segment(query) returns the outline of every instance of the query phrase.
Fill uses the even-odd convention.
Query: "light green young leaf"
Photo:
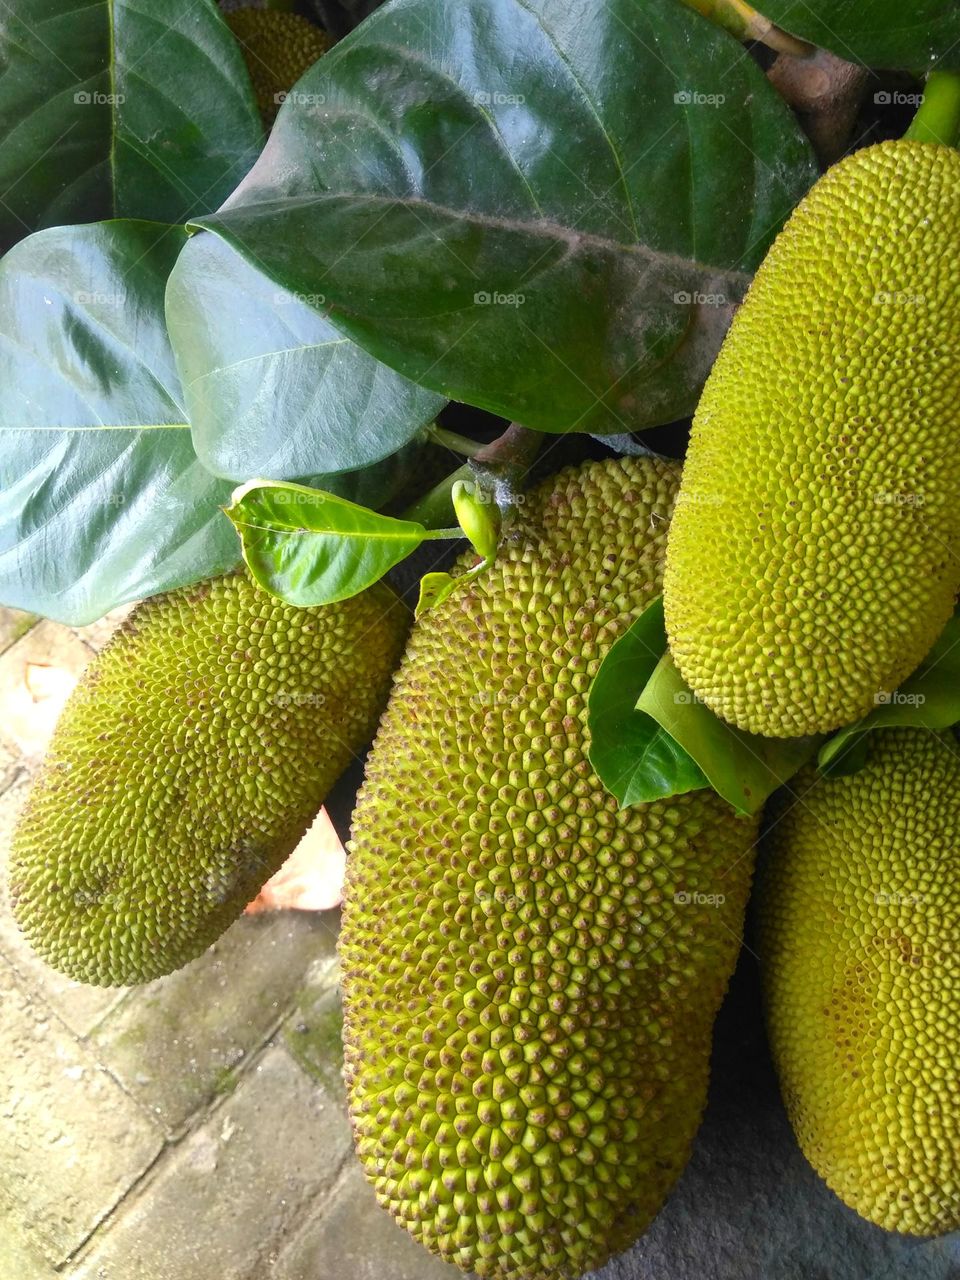
[[[689,689],[668,653],[664,653],[637,703],[637,709],[646,713],[682,747],[702,770],[709,784],[740,813],[755,814],[770,795],[812,757],[823,738],[819,737],[772,739],[746,733],[722,721]]]
[[[446,572],[432,572],[424,575],[420,583],[420,590],[417,604],[415,610],[415,617],[419,618],[422,614],[438,605],[448,598],[457,585],[458,579]]]
[[[236,490],[226,512],[240,534],[244,558],[254,578],[268,591],[292,605],[303,607],[332,603],[354,596],[375,582],[427,539],[461,536],[459,530],[429,531],[419,523],[381,515],[333,494],[294,483],[254,480]]]

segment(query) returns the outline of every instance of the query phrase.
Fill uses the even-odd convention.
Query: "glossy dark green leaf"
[[[229,485],[210,476],[194,455],[163,320],[163,294],[167,276],[186,235],[179,229],[135,220],[42,231],[17,244],[0,262],[0,596],[2,602],[74,624],[92,621],[119,603],[187,583],[231,567],[240,558],[236,537],[219,508],[229,497]]]
[[[200,233],[186,246],[171,276],[167,292],[167,317],[198,457],[215,474],[241,482],[260,475],[279,480],[356,470],[390,455],[420,434],[444,405],[443,398],[412,383],[376,360],[339,331],[322,311],[276,286],[217,237]]]
[[[666,646],[662,598],[657,598],[608,651],[591,686],[588,703],[590,739],[589,754],[590,763],[606,789],[616,796],[621,808],[702,788],[708,785],[705,775],[679,744],[646,713],[635,708],[636,701],[656,667]]]
[[[375,582],[429,538],[459,535],[459,530],[428,532],[422,524],[381,515],[328,492],[296,484],[255,480],[239,488],[226,512],[240,534],[245,560],[254,578],[267,590],[292,605],[303,607],[331,603],[354,596]]]
[[[223,237],[283,288],[303,296],[322,295],[333,323],[378,358],[421,385],[546,430],[578,429],[611,433],[675,419],[690,411],[736,304],[777,228],[816,176],[811,151],[792,116],[735,40],[673,0],[393,0],[313,66],[285,106],[258,164],[219,213],[196,221]]]
[[[178,223],[217,206],[251,165],[262,142],[262,129],[240,51],[211,0],[24,0],[2,0],[0,20],[0,250],[39,227],[122,216]]]
[[[740,813],[757,813],[768,797],[814,755],[823,738],[772,739],[746,733],[722,721],[694,695],[678,671],[668,653],[664,653],[637,703],[638,710],[645,712],[684,749],[700,768],[711,786]]]
[[[960,66],[960,7],[955,0],[765,0],[757,6],[767,17],[794,35],[830,50],[847,60],[876,68],[901,68],[925,71],[935,65],[945,68]]]
[[[818,758],[819,769],[832,774],[855,772],[857,765],[863,761],[863,752],[854,749],[864,745],[867,735],[876,730],[900,727],[920,727],[939,732],[960,722],[960,616],[950,620],[934,647],[916,672],[897,690],[878,694],[876,707],[869,714],[832,736],[821,748]]]

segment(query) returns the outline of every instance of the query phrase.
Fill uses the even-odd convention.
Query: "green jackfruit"
[[[671,651],[686,681],[716,713],[744,730],[780,738],[825,732],[855,720],[872,708],[878,694],[894,689],[918,666],[950,616],[960,581],[960,454],[960,154],[949,148],[903,140],[864,149],[829,170],[797,209],[767,255],[727,336],[698,407],[668,548],[664,596]]]
[[[649,459],[625,459],[566,470],[532,493],[491,569],[460,587],[416,626],[371,755],[354,819],[341,941],[346,1080],[358,1155],[381,1203],[430,1250],[484,1277],[548,1280],[579,1275],[636,1239],[655,1215],[686,1162],[704,1104],[713,1020],[736,958],[756,828],[709,790],[620,811],[587,762],[588,688],[607,649],[660,591],[665,532],[678,481],[677,466]]]
[[[330,48],[330,39],[324,31],[313,23],[295,13],[249,7],[238,9],[223,15],[240,45],[252,83],[258,107],[265,126],[271,126],[287,94],[315,61]]]
[[[889,1230],[930,1236],[960,1228],[960,751],[954,736],[907,729],[876,732],[867,766],[855,775],[826,781],[809,769],[792,787],[801,800],[784,802],[758,875],[758,924],[769,1033],[787,1110],[806,1158],[842,1200],[867,1219]]]
[[[140,983],[172,971],[201,953],[235,918],[294,848],[338,776],[373,733],[405,635],[408,612],[385,586],[325,609],[292,609],[259,589],[245,574],[236,574],[152,599],[141,605],[85,674],[65,707],[13,838],[9,880],[15,917],[31,944],[48,963],[75,979],[101,985]]]

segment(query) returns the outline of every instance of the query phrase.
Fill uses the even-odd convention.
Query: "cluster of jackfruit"
[[[305,18],[291,12],[246,7],[234,10],[223,15],[238,41],[250,76],[258,108],[265,126],[271,126],[286,96],[304,74],[330,47],[330,40],[326,32]]]
[[[490,1280],[572,1280],[644,1232],[683,1169],[705,1103],[712,1024],[738,953],[758,826],[707,789],[620,810],[589,765],[588,690],[606,652],[662,589],[673,657],[697,694],[742,729],[786,738],[848,724],[917,667],[948,619],[960,581],[960,476],[954,450],[960,371],[952,346],[960,329],[960,157],[942,147],[900,142],[866,150],[834,167],[796,211],[758,274],[703,394],[686,467],[633,457],[563,470],[531,493],[487,572],[469,576],[417,624],[401,662],[407,613],[386,587],[322,609],[290,609],[240,573],[146,602],[83,678],[61,720],[15,836],[9,876],[16,918],[40,955],[71,976],[95,983],[142,982],[184,964],[218,937],[296,844],[338,774],[372,735],[398,665],[355,812],[342,935],[345,1071],[358,1156],[384,1207],[433,1252]],[[960,1226],[960,864],[960,753],[953,735],[891,729],[875,736],[863,771],[826,780],[810,768],[777,803],[759,897],[759,928],[771,1041],[797,1137],[812,1164],[847,1203],[884,1228],[927,1235]],[[261,25],[290,15],[244,16],[252,58],[272,65]]]

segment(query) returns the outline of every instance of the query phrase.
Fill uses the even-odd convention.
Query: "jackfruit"
[[[385,586],[324,608],[293,609],[262,591],[243,572],[151,599],[140,606],[82,677],[63,712],[14,834],[9,879],[14,912],[21,929],[42,959],[76,980],[103,985],[140,983],[169,972],[195,957],[221,934],[296,846],[331,786],[375,728],[406,631],[407,611]]]
[[[577,1276],[636,1239],[654,1217],[684,1165],[704,1106],[712,1023],[738,952],[756,826],[707,790],[620,811],[588,764],[587,694],[603,654],[660,591],[665,532],[678,481],[677,466],[646,458],[614,460],[568,469],[532,492],[490,569],[463,584],[416,625],[373,749],[353,822],[340,946],[345,1010],[345,1073],[358,1155],[382,1205],[432,1252],[481,1276],[528,1280]]]
[[[758,874],[758,932],[770,1040],[788,1113],[805,1156],[836,1194],[863,1217],[888,1230],[921,1235],[939,1234],[960,1228],[960,753],[954,736],[910,728],[875,732],[867,766],[854,776],[823,780],[811,769],[792,787],[801,800],[783,802]]]
[[[258,108],[265,127],[270,127],[288,93],[316,60],[331,47],[327,33],[313,23],[295,13],[248,7],[225,13],[224,17],[239,43],[251,79]]]
[[[671,651],[687,683],[719,716],[747,731],[779,738],[826,732],[857,719],[916,669],[949,618],[960,582],[960,466],[956,447],[960,418],[960,155],[948,147],[902,140],[866,148],[832,167],[803,200],[771,247],[725,340],[698,406],[667,552],[664,601]]]

